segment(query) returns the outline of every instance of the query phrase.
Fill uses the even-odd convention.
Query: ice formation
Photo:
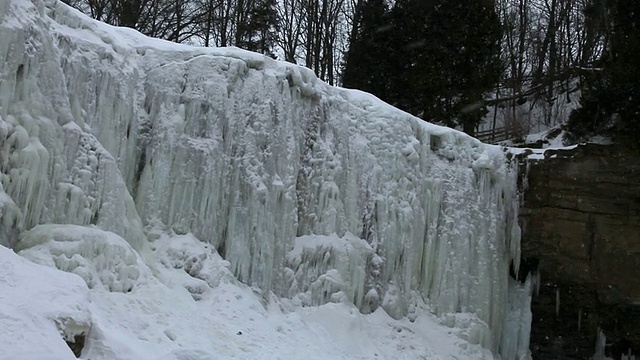
[[[607,345],[606,340],[606,336],[602,330],[598,328],[596,340],[595,352],[592,358],[594,360],[614,360],[613,358],[606,356],[605,352],[605,348]],[[621,354],[620,360],[637,360],[637,356],[632,354],[630,348],[627,354]]]
[[[14,247],[20,254],[34,262],[79,275],[91,289],[98,288],[115,292],[131,292],[138,282],[150,277],[151,273],[142,260],[138,253],[134,251],[128,243],[116,234],[93,228],[74,225],[39,225],[24,233],[21,240]]]
[[[460,132],[428,124],[361,92],[331,87],[317,79],[310,70],[233,48],[206,49],[183,46],[144,37],[130,29],[114,28],[91,20],[56,0],[11,0],[0,2],[0,82],[0,245],[22,249],[24,256],[80,275],[90,285],[123,292],[131,291],[140,277],[152,277],[154,257],[163,256],[164,265],[183,269],[192,276],[190,293],[197,301],[204,289],[218,285],[214,270],[200,271],[211,258],[222,254],[234,276],[269,299],[271,293],[305,306],[336,302],[354,303],[362,313],[375,313],[380,306],[394,318],[413,317],[423,301],[450,326],[471,326],[467,339],[503,355],[503,360],[527,358],[526,298],[510,295],[509,268],[518,269],[520,232],[517,222],[517,171],[498,147],[486,145]],[[200,239],[206,246],[199,254],[155,242],[154,229]]]

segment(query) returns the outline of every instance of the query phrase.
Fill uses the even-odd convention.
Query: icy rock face
[[[143,246],[144,235],[138,215],[113,157],[90,132],[74,109],[68,95],[67,80],[62,70],[65,55],[56,44],[58,40],[50,35],[44,11],[44,4],[37,1],[38,8],[23,1],[4,2],[0,26],[0,52],[6,57],[0,68],[0,137],[2,141],[0,151],[0,177],[2,184],[0,203],[3,219],[0,225],[1,244],[10,245],[16,241],[19,232],[44,223],[65,223],[83,225],[93,224],[127,238],[139,249]],[[19,10],[33,16],[25,17]]]
[[[366,273],[374,251],[369,243],[347,232],[342,239],[335,236],[302,236],[295,239],[294,248],[288,253],[285,271],[285,282],[292,285],[287,292],[290,297],[296,297],[305,305],[320,305],[331,301],[335,302],[348,301],[369,313],[376,308],[378,299],[376,291],[364,297]]]
[[[170,237],[162,235],[151,244],[152,248],[160,263],[167,269],[180,269],[184,271],[184,274],[189,276],[182,276],[180,283],[191,295],[194,300],[199,301],[208,290],[218,287],[222,283],[238,284],[229,270],[230,265],[228,261],[223,260],[211,245],[200,241],[190,234]],[[162,279],[166,282],[168,279]]]
[[[368,313],[381,306],[395,318],[408,314],[416,301],[427,301],[436,313],[470,312],[486,325],[487,333],[473,337],[486,348],[498,349],[506,310],[509,266],[519,262],[519,229],[516,223],[516,173],[499,148],[488,146],[461,133],[425,123],[383,103],[369,94],[329,87],[308,70],[235,49],[199,49],[148,39],[128,29],[116,29],[94,22],[54,0],[10,1],[0,5],[0,53],[6,61],[0,64],[0,134],[3,140],[0,154],[2,243],[13,246],[24,231],[45,223],[92,225],[123,237],[139,252],[147,247],[142,225],[157,224],[178,234],[191,233],[223,254],[236,278],[265,292],[293,298],[308,306],[337,300],[352,302]],[[187,256],[177,265],[197,273],[198,259],[189,265]]]

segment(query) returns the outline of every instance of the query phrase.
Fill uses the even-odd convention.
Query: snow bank
[[[75,336],[88,333],[91,322],[91,317],[89,305],[90,297],[88,288],[79,277],[35,264],[18,256],[10,249],[0,246],[0,328],[2,332],[0,343],[1,352],[0,359],[76,359],[65,341],[74,341]]]
[[[6,246],[48,244],[34,252],[24,250],[35,260],[80,274],[90,286],[125,292],[135,288],[149,271],[139,264],[138,252],[150,267],[161,257],[155,276],[162,281],[163,267],[179,268],[189,279],[179,286],[190,301],[203,301],[208,288],[235,285],[215,280],[225,270],[250,286],[265,300],[274,294],[300,305],[321,305],[331,301],[355,304],[361,312],[375,314],[380,306],[395,318],[417,318],[418,304],[426,301],[435,314],[472,313],[484,333],[469,338],[487,348],[499,352],[509,296],[508,266],[518,267],[520,238],[517,217],[516,171],[498,147],[488,146],[459,132],[423,122],[364,93],[330,87],[318,80],[310,70],[233,48],[212,49],[194,48],[147,38],[131,30],[115,28],[91,20],[55,0],[11,0],[0,5],[0,93],[0,212],[0,243]],[[147,237],[155,227],[163,232],[197,238],[207,244],[187,251],[178,244],[154,243]],[[59,232],[49,237],[40,224],[71,224],[83,227],[68,238],[62,238],[69,228],[51,228]],[[124,259],[120,262],[100,259],[100,248]],[[110,234],[86,230],[90,225]],[[227,261],[222,270],[217,253]]]
[[[450,358],[493,359],[491,353],[477,345],[471,345],[451,332],[456,330],[438,324],[438,319],[426,312],[412,322],[407,319],[394,320],[380,309],[372,314],[363,316],[353,305],[343,303],[301,308],[273,297],[267,302],[252,289],[237,282],[228,269],[228,262],[214,255],[202,259],[203,243],[191,235],[171,236],[164,234],[157,239],[157,278],[140,284],[127,294],[97,287],[89,290],[80,277],[30,262],[0,246],[0,326],[3,330],[0,340],[0,359],[76,359],[65,342],[80,334],[87,338],[80,358],[97,360],[162,359],[168,360],[249,358],[254,359],[420,359],[446,359]],[[204,281],[198,298],[194,297],[190,287],[194,280],[216,273],[218,284],[212,287]],[[202,265],[198,270],[185,271],[184,264],[190,264],[194,255]],[[47,226],[47,230],[58,233],[71,230],[68,226]],[[72,233],[93,232],[97,230],[74,228]],[[33,257],[37,247],[44,249],[43,244],[26,249]],[[46,227],[37,227],[35,232],[42,232]],[[163,259],[161,253],[173,254]]]
[[[22,238],[14,247],[23,256],[37,263],[78,275],[84,280],[90,289],[104,289],[108,291],[125,292],[131,292],[138,283],[148,281],[152,273],[139,256],[124,239],[115,234],[97,229],[70,225],[39,225],[26,232]]]

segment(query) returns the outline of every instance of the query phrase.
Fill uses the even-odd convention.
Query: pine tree
[[[499,43],[501,37],[499,20],[491,1],[481,0],[456,1],[452,0],[406,0],[400,3],[398,20],[404,19],[405,28],[402,32],[408,40],[403,48],[404,57],[412,60],[405,77],[412,80],[412,85],[406,94],[415,94],[418,101],[408,105],[408,110],[430,121],[441,122],[449,126],[461,125],[465,132],[472,134],[484,115],[483,97],[486,92],[491,90],[500,74]]]
[[[244,49],[262,53],[270,56],[275,57],[273,53],[275,48],[277,39],[276,27],[278,26],[278,22],[276,4],[276,0],[256,0],[245,4],[250,7],[245,10],[246,16],[238,23],[237,36],[237,42],[235,45]]]
[[[387,98],[386,90],[391,72],[388,60],[391,57],[388,38],[388,33],[391,27],[388,9],[385,0],[361,0],[357,7],[351,37],[349,50],[346,54],[342,80],[343,86],[358,89],[369,92],[383,99]]]
[[[500,22],[491,0],[397,0],[391,10],[387,11],[382,0],[368,0],[363,4],[362,17],[348,53],[344,76],[344,85],[372,92],[391,104],[431,122],[443,123],[449,126],[461,126],[465,132],[472,134],[484,115],[483,96],[493,88],[501,73],[499,41],[501,37]]]

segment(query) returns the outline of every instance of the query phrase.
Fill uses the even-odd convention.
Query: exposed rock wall
[[[543,161],[530,160],[523,206],[520,217],[523,228],[522,254],[524,271],[538,267],[541,281],[538,295],[534,297],[532,304],[533,316],[531,347],[533,359],[584,359],[593,356],[598,326],[602,328],[607,338],[606,353],[617,359],[631,349],[635,355],[640,354],[640,152],[615,146],[585,145],[572,150],[547,151]]]
[[[394,317],[414,316],[426,300],[436,314],[469,313],[473,316],[450,316],[450,326],[464,329],[465,339],[503,355],[527,353],[528,311],[509,302],[511,292],[519,293],[509,282],[509,263],[519,263],[520,230],[517,224],[516,171],[498,146],[486,145],[464,133],[427,123],[392,107],[369,94],[328,86],[307,69],[234,48],[195,48],[144,37],[130,29],[110,27],[87,18],[57,0],[1,0],[0,9],[0,103],[0,245],[16,248],[38,224],[93,226],[124,238],[151,264],[157,263],[147,234],[159,231],[193,236],[215,248],[228,262],[235,277],[269,297],[272,292],[299,305],[317,305],[329,302],[351,302],[367,313],[380,306]],[[89,248],[91,260],[106,252],[66,242],[63,262],[81,249]],[[103,286],[127,293],[132,284],[120,278]],[[50,261],[63,271],[72,271],[79,266]],[[117,245],[109,254],[123,253]]]

